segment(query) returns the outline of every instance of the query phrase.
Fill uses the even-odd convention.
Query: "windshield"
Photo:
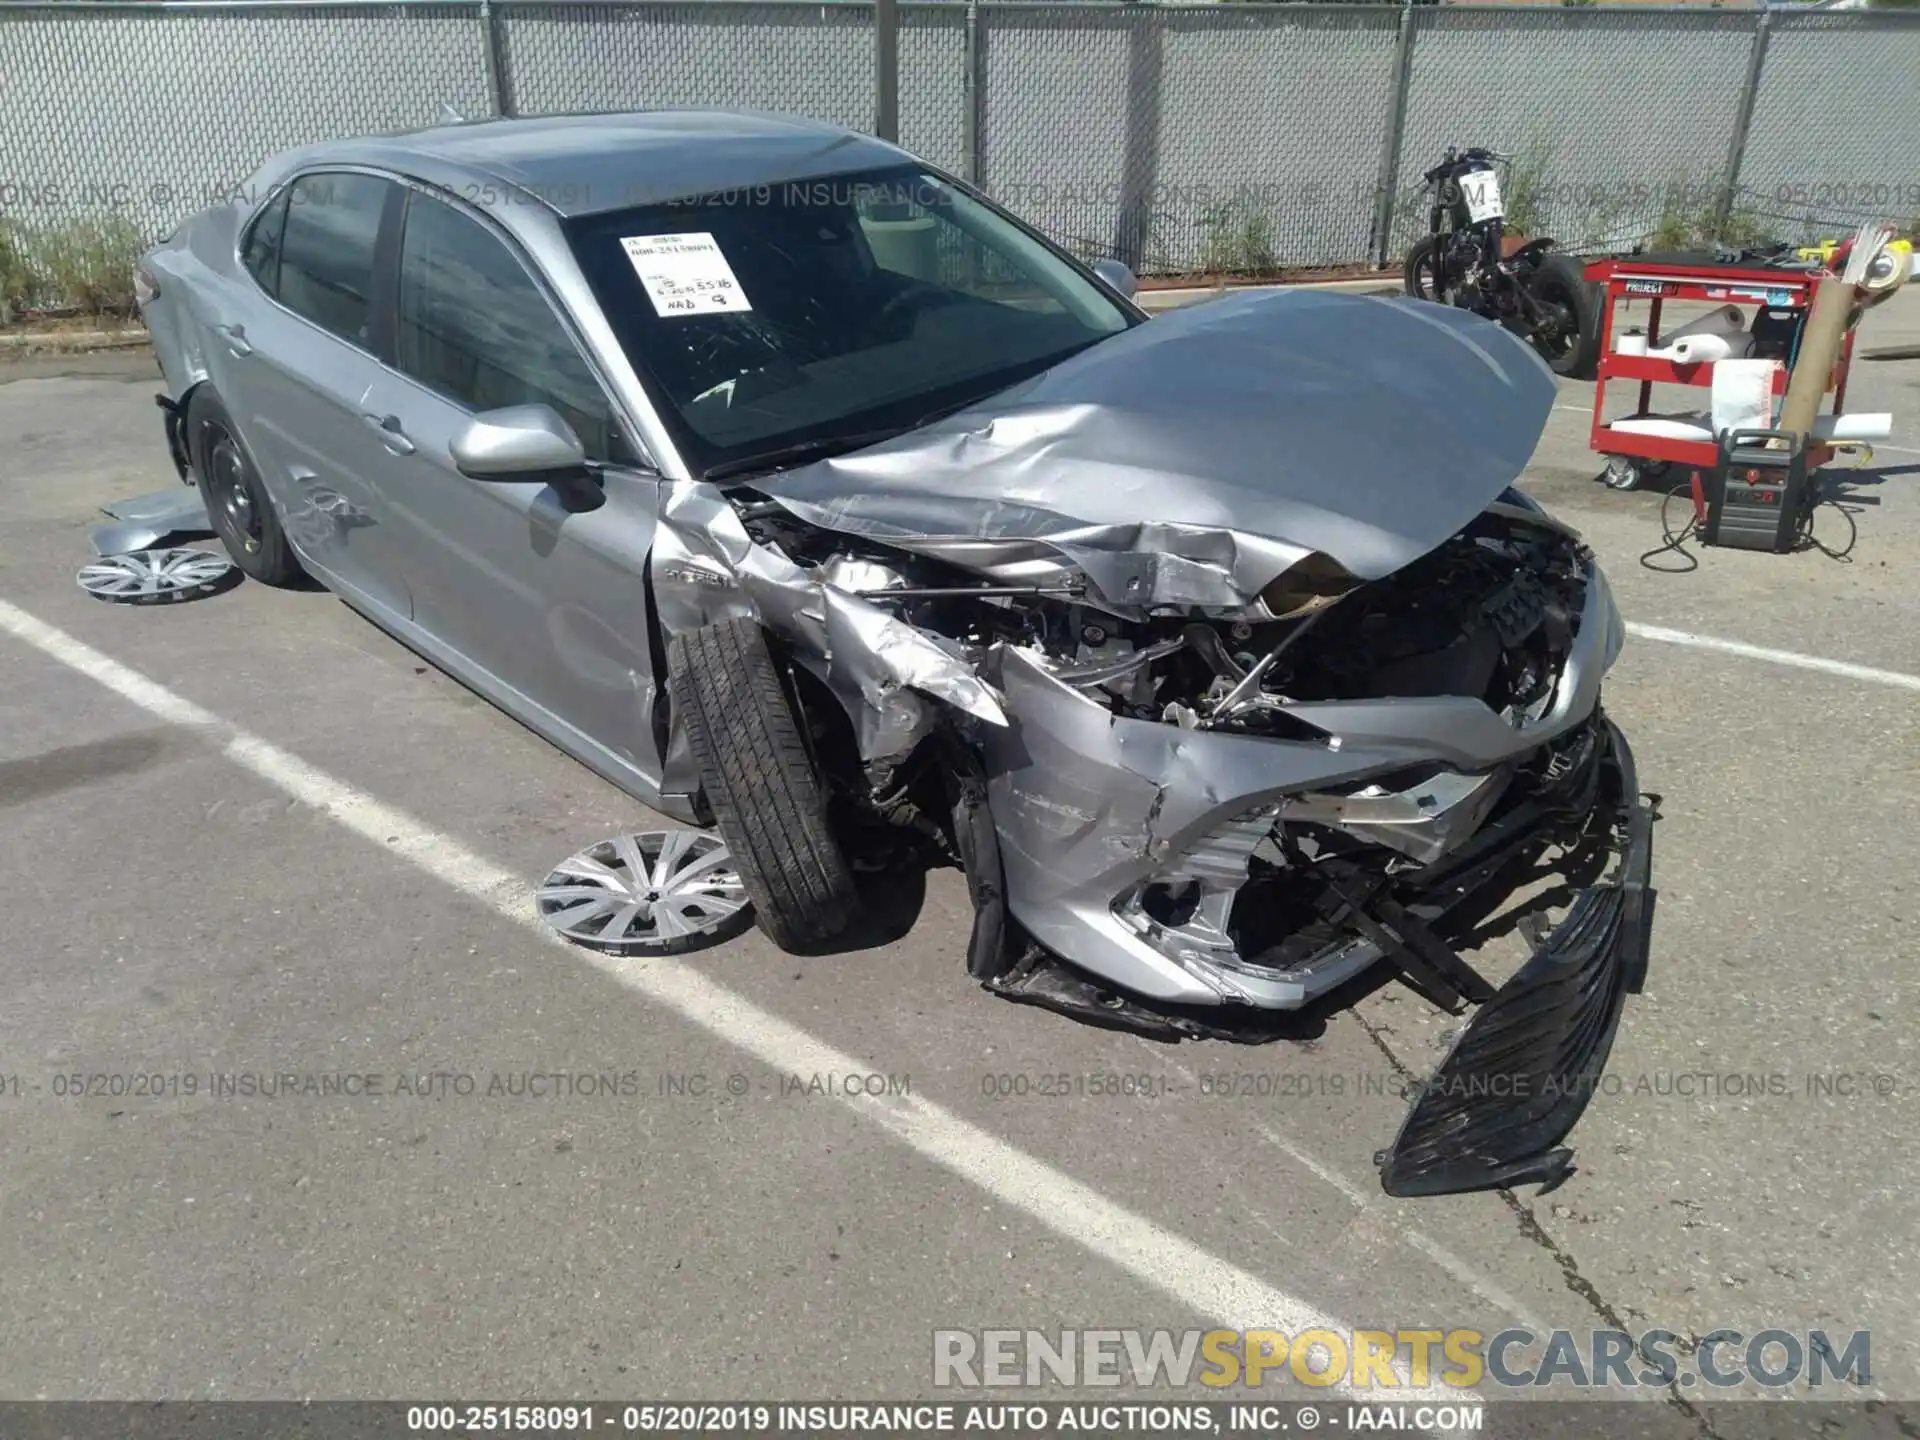
[[[1037,237],[951,183],[916,166],[789,182],[577,219],[567,227],[577,257],[630,361],[647,378],[693,473],[750,471],[763,455],[771,466],[814,454],[847,437],[870,441],[989,395],[1129,326],[1134,317],[1113,295]]]

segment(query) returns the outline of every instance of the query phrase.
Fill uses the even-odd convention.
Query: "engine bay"
[[[1589,553],[1570,533],[1511,506],[1488,512],[1437,549],[1384,579],[1362,584],[1319,555],[1310,557],[1267,588],[1256,611],[1223,618],[1194,612],[1158,613],[1103,603],[1082,578],[1067,571],[1031,585],[999,585],[955,564],[815,527],[788,515],[774,501],[748,500],[741,507],[749,535],[795,560],[813,579],[886,608],[915,629],[946,639],[982,672],[999,644],[1038,654],[1052,675],[1118,717],[1294,741],[1326,738],[1285,708],[1298,702],[1454,696],[1477,699],[1511,722],[1534,716],[1546,704],[1578,628]]]

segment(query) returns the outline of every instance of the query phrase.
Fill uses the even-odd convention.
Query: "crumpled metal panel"
[[[700,482],[677,482],[664,488],[651,565],[656,613],[668,634],[733,618],[755,618],[798,644],[802,654],[825,660],[825,677],[858,719],[867,707],[882,713],[889,697],[902,687],[920,690],[990,724],[1004,726],[1007,720],[997,699],[955,645],[914,628],[882,608],[823,581],[772,548],[753,542],[736,512],[716,488]],[[861,727],[870,745],[899,726]]]
[[[157,548],[170,537],[194,538],[214,534],[200,491],[194,486],[175,486],[168,489],[102,505],[102,511],[113,518],[111,522],[94,527],[88,536],[96,554],[105,557]]]
[[[992,656],[1011,726],[984,736],[990,805],[1004,860],[1009,911],[1049,951],[1152,999],[1205,1004],[1228,998],[1277,1007],[1296,1006],[1353,971],[1329,971],[1309,982],[1178,965],[1115,917],[1112,902],[1132,887],[1171,868],[1225,822],[1268,805],[1283,819],[1319,818],[1365,836],[1370,816],[1314,816],[1301,797],[1408,764],[1436,763],[1470,775],[1486,774],[1587,719],[1598,702],[1600,681],[1618,648],[1618,613],[1598,568],[1590,565],[1580,624],[1548,709],[1533,719],[1511,724],[1479,700],[1454,696],[1293,703],[1285,711],[1329,736],[1325,744],[1197,730],[1116,715],[1050,674],[1043,659],[1031,651],[1001,646]],[[1412,854],[1450,849],[1497,798],[1505,777],[1465,803],[1458,817],[1371,839]]]
[[[1243,609],[1276,577],[1307,555],[1327,555],[1361,580],[1391,573],[1445,541],[1500,498],[1530,456],[1556,387],[1529,347],[1486,321],[1438,307],[1321,294],[1236,296],[1140,326],[978,406],[873,449],[754,481],[754,488],[805,522],[955,563],[1004,581],[1043,585],[1081,576],[1120,613],[1167,604]],[[1167,953],[1115,906],[1139,884],[1175,869],[1227,823],[1282,813],[1284,801],[1413,763],[1431,762],[1480,776],[1590,714],[1620,626],[1600,573],[1591,566],[1574,642],[1546,713],[1511,721],[1467,696],[1303,702],[1286,710],[1326,736],[1324,743],[1228,734],[1117,715],[1056,677],[1043,654],[1002,643],[981,657],[853,593],[897,586],[896,568],[854,554],[809,569],[754,539],[721,489],[691,480],[664,488],[652,565],[657,614],[668,633],[736,616],[756,617],[839,696],[869,762],[906,753],[931,722],[920,692],[975,716],[1008,909],[1048,951],[1148,1000],[1293,1008],[1379,957],[1358,941],[1306,975]],[[1415,854],[1448,847],[1453,827],[1423,815],[1380,839]],[[1460,805],[1465,826],[1499,794],[1491,782]]]
[[[1279,810],[1283,822],[1306,821],[1336,826],[1357,837],[1370,840],[1424,863],[1436,861],[1469,835],[1477,831],[1507,788],[1513,772],[1504,766],[1478,775],[1444,771],[1402,791],[1370,795],[1340,795],[1312,792],[1289,798]]]
[[[116,520],[164,526],[175,529],[206,529],[207,516],[203,499],[197,487],[192,485],[176,485],[163,490],[103,504],[100,511]]]
[[[1004,860],[1008,910],[1047,949],[1137,994],[1167,1002],[1213,1004],[1229,999],[1280,1007],[1297,1006],[1307,997],[1300,984],[1183,966],[1155,950],[1113,913],[1115,897],[1161,871],[1228,821],[1300,790],[1335,785],[1407,760],[1408,751],[1367,745],[1327,746],[1185,729],[1157,722],[1119,717],[1050,676],[1033,652],[1007,648],[996,652],[1011,725],[984,737],[989,803]]]
[[[1487,321],[1442,306],[1322,292],[1243,293],[1170,313],[1082,352],[1028,382],[887,443],[773,476],[758,485],[803,520],[911,550],[952,555],[960,542],[1040,542],[1083,570],[1107,604],[1120,609],[1158,606],[1245,607],[1277,576],[1310,552],[1325,553],[1362,580],[1388,575],[1442,543],[1499,497],[1529,459],[1556,393],[1551,375],[1526,343]]]

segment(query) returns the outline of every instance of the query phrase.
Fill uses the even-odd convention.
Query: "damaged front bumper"
[[[995,678],[1013,723],[984,736],[985,775],[1010,914],[1045,951],[987,981],[1002,996],[1169,1038],[1219,1036],[1246,1040],[1287,1033],[1285,1015],[1382,962],[1442,1009],[1481,1007],[1440,1069],[1419,1091],[1398,1137],[1378,1158],[1386,1191],[1411,1196],[1560,1180],[1572,1159],[1559,1145],[1593,1096],[1625,998],[1644,977],[1651,909],[1651,809],[1639,794],[1629,745],[1599,706],[1600,679],[1620,647],[1619,619],[1598,569],[1591,570],[1578,631],[1549,704],[1532,717],[1502,718],[1477,701],[1449,697],[1294,704],[1287,712],[1324,733],[1288,742],[1114,717],[1019,650],[1005,651]],[[1473,915],[1485,916],[1515,890],[1517,872],[1551,852],[1579,891],[1561,925],[1534,938],[1534,955],[1497,991],[1458,954]]]
[[[1536,940],[1530,960],[1485,1003],[1418,1094],[1393,1144],[1376,1156],[1384,1190],[1395,1196],[1433,1195],[1538,1182],[1550,1188],[1569,1174],[1573,1152],[1560,1146],[1598,1088],[1626,995],[1639,992],[1646,972],[1654,893],[1651,887],[1652,807],[1639,793],[1631,751],[1617,728],[1605,721],[1607,750],[1600,760],[1615,866],[1608,878],[1579,892],[1562,923]]]
[[[1560,794],[1517,804],[1447,856],[1367,893],[1348,891],[1329,917],[1354,938],[1325,960],[1345,976],[1383,959],[1426,998],[1457,1014],[1471,1001],[1481,1006],[1429,1080],[1415,1087],[1410,1109],[1393,1143],[1375,1155],[1385,1192],[1402,1198],[1539,1183],[1551,1189],[1572,1171],[1572,1151],[1560,1147],[1599,1086],[1626,995],[1639,993],[1646,973],[1655,893],[1651,886],[1652,805],[1639,793],[1632,754],[1619,729],[1597,711],[1572,748],[1581,753]],[[1508,888],[1515,867],[1554,843],[1573,848],[1564,867],[1602,876],[1579,889],[1558,926],[1531,931],[1532,956],[1496,991],[1452,949],[1436,930],[1455,909]],[[1271,1010],[1143,1002],[1117,994],[1037,950],[988,986],[1005,997],[1162,1038],[1268,1039],[1287,1032],[1248,1024],[1249,1017],[1276,1018]]]
[[[1009,911],[1035,940],[1060,957],[1147,1001],[1170,1005],[1297,1009],[1364,971],[1387,954],[1377,936],[1361,933],[1303,959],[1253,954],[1232,934],[1233,911],[1262,843],[1274,834],[1328,823],[1356,839],[1423,863],[1458,856],[1486,843],[1483,824],[1527,755],[1541,753],[1594,726],[1603,675],[1621,648],[1621,624],[1604,576],[1591,566],[1576,639],[1545,711],[1512,723],[1475,699],[1451,696],[1300,703],[1286,709],[1312,739],[1285,741],[1118,717],[1059,679],[1027,651],[1003,651],[995,679],[1013,723],[983,736],[989,798],[1004,866]],[[1416,778],[1370,796],[1368,780],[1411,770]]]

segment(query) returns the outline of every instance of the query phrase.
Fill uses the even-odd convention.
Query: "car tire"
[[[278,515],[225,407],[212,391],[203,387],[195,392],[188,406],[186,430],[192,470],[211,524],[235,565],[251,579],[273,586],[290,586],[302,578],[303,571],[286,537]]]
[[[797,715],[797,707],[758,623],[738,618],[673,636],[667,655],[674,708],[683,715],[708,805],[731,851],[761,929],[783,950],[793,951],[835,937],[852,922],[860,904],[850,868],[832,830],[825,791]]]

